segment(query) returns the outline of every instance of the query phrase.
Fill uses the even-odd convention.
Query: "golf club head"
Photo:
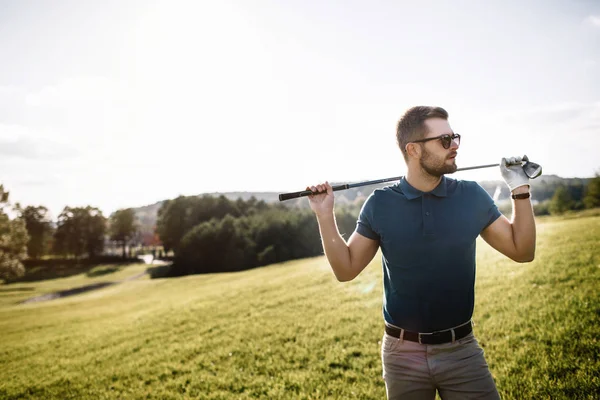
[[[542,174],[542,169],[541,165],[529,161],[528,157],[525,154],[523,157],[524,165],[523,163],[522,167],[525,173],[530,179],[534,179],[538,177]]]

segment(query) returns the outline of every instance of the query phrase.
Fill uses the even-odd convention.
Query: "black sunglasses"
[[[455,133],[451,135],[449,134],[445,134],[437,137],[415,140],[409,143],[425,142],[433,140],[440,140],[442,145],[444,149],[449,149],[452,143],[452,141],[455,141],[457,145],[460,145],[460,141],[461,137],[460,134]]]

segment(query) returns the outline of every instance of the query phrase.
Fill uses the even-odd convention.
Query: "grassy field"
[[[133,265],[107,272],[107,267],[98,267],[102,271],[46,281],[0,285],[0,398],[5,399],[251,399],[383,399],[386,394],[381,376],[380,343],[383,332],[381,312],[381,270],[379,257],[353,282],[341,284],[335,280],[323,256],[239,273],[183,277],[175,279],[138,279],[80,295],[37,304],[15,304],[29,297],[101,281],[117,281],[145,270],[145,265]],[[539,219],[537,258],[530,264],[518,264],[502,257],[483,242],[478,243],[475,329],[503,399],[596,399],[600,388],[600,215],[591,213]]]

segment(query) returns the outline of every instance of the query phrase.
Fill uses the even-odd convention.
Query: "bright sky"
[[[320,1],[230,0],[208,1],[4,1],[0,2],[0,181],[11,193],[11,200],[26,205],[46,205],[56,218],[64,206],[97,206],[107,215],[119,208],[139,206],[170,198],[216,191],[295,191],[317,182],[372,180],[405,174],[405,166],[395,142],[395,124],[403,112],[412,105],[439,105],[449,110],[451,127],[463,137],[457,160],[459,167],[498,162],[502,156],[526,155],[543,166],[544,173],[570,177],[592,177],[600,168],[600,1]],[[501,179],[498,169],[459,173],[461,179]]]

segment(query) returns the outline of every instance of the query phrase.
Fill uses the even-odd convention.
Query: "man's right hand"
[[[307,187],[306,190],[310,190],[313,192],[323,192],[321,193],[308,196],[310,206],[313,211],[317,216],[321,216],[330,215],[333,213],[334,199],[333,189],[331,185],[327,182],[315,186]]]
[[[327,181],[325,183],[305,188],[315,193],[321,193],[308,196],[310,206],[316,215],[318,223],[324,251],[328,261],[336,277],[340,281],[349,281],[355,278],[369,263],[375,255],[379,247],[379,241],[373,240],[363,236],[356,232],[351,235],[347,242],[340,234],[337,227],[333,211],[334,205],[334,196],[332,187]]]

